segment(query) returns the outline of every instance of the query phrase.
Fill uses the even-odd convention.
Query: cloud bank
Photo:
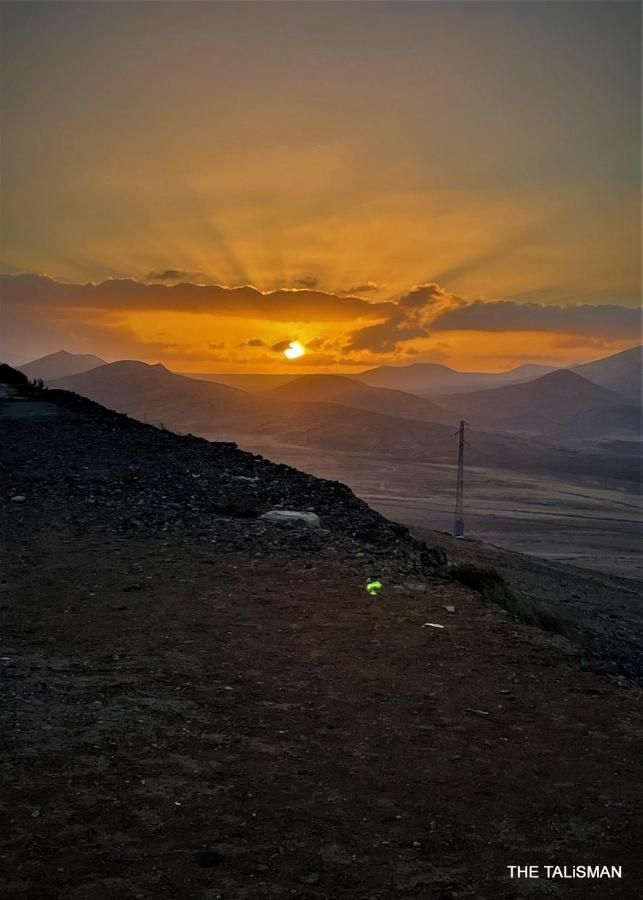
[[[100,309],[105,310],[157,310],[278,321],[306,322],[345,321],[362,318],[380,318],[395,308],[391,303],[374,304],[356,296],[342,296],[314,289],[285,289],[263,292],[250,285],[234,287],[188,283],[167,284],[139,282],[133,279],[110,279],[97,283],[75,284],[63,283],[40,274],[0,275],[0,289],[4,303],[11,305],[32,306],[62,310]]]
[[[565,359],[564,352],[578,349],[613,349],[614,343],[640,340],[641,313],[635,308],[607,304],[553,305],[511,300],[468,300],[433,282],[418,285],[395,299],[375,303],[356,295],[337,294],[308,287],[261,291],[251,285],[231,286],[174,281],[181,269],[155,273],[164,278],[157,282],[140,282],[133,279],[109,279],[99,283],[69,284],[39,274],[0,275],[0,294],[5,348],[17,352],[31,352],[22,347],[47,344],[49,351],[59,346],[166,361],[180,359],[226,362],[232,364],[272,363],[295,336],[308,347],[301,366],[365,366],[397,361],[449,359],[450,348],[468,346],[492,359],[534,356],[546,345],[550,357]],[[35,335],[38,341],[29,343],[29,335]]]

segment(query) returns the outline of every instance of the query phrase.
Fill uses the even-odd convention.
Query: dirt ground
[[[373,601],[350,565],[243,557],[185,544],[176,538],[76,537],[61,530],[23,536],[19,529],[5,543],[2,559],[3,784],[0,898],[27,900],[216,900],[376,898],[636,898],[642,882],[640,761],[642,748],[639,692],[627,681],[582,670],[574,652],[561,640],[519,625],[463,588],[435,579],[423,592],[385,588]],[[519,864],[622,865],[623,880],[509,880],[506,866]]]

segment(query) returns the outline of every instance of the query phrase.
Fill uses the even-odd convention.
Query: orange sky
[[[640,303],[640,7],[634,3],[302,3],[42,4],[3,4],[1,106],[3,127],[1,272],[50,274],[55,288],[7,282],[2,298],[0,352],[24,359],[60,349],[161,362],[183,371],[352,371],[382,363],[440,362],[459,368],[497,370],[527,361],[564,364],[608,355],[640,341],[640,325],[633,313]],[[252,284],[267,303],[233,293],[202,296],[197,308],[175,291],[168,302],[141,286],[182,282],[237,288]],[[305,358],[287,363],[278,346],[296,338],[307,346]],[[73,287],[116,279],[112,292]],[[291,293],[291,302],[269,310],[278,291]]]
[[[379,301],[355,294],[335,294],[310,287],[264,292],[250,286],[234,288],[183,282],[161,283],[116,278],[99,283],[74,284],[36,275],[4,275],[1,280],[4,331],[14,347],[30,347],[33,356],[63,347],[78,352],[92,352],[106,359],[135,358],[150,362],[160,361],[177,371],[352,372],[382,364],[407,364],[426,361],[441,362],[465,370],[501,371],[525,362],[565,364],[605,356],[636,344],[640,323],[638,308],[611,304],[546,305],[542,303],[471,299],[450,293],[434,283],[417,286],[400,295]],[[283,349],[292,341],[298,341],[307,351],[300,359],[286,360]]]

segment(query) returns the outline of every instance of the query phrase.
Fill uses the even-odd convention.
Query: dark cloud
[[[383,283],[379,283],[371,281],[368,281],[349,288],[344,291],[345,294],[359,294],[376,291],[386,288],[387,285]]]
[[[49,309],[59,314],[67,310],[98,309],[106,311],[159,310],[278,321],[348,321],[361,318],[381,318],[396,307],[390,303],[373,303],[354,297],[345,297],[317,290],[297,289],[280,289],[264,293],[252,286],[228,287],[219,285],[144,283],[131,279],[111,279],[95,284],[71,284],[60,282],[46,276],[26,274],[0,276],[0,287],[4,305],[14,307],[21,315],[29,316],[29,310],[37,308],[40,315]]]
[[[627,339],[638,340],[641,330],[641,315],[637,308],[609,305],[573,305],[561,306],[509,301],[469,301],[448,292],[435,283],[416,286],[389,308],[382,321],[358,329],[351,334],[345,350],[352,351],[365,349],[382,353],[393,352],[399,349],[399,345],[415,339],[428,337],[431,333],[450,330],[495,331],[499,332],[522,331],[538,331],[571,335],[570,339],[581,343],[566,346],[600,346],[590,343]]]
[[[445,291],[437,283],[429,283],[416,286],[398,300],[398,306],[403,309],[412,310],[428,310],[429,308],[447,300],[451,301],[454,296]]]
[[[640,310],[634,308],[611,305],[578,305],[558,306],[533,303],[518,303],[514,301],[478,301],[448,308],[441,312],[433,319],[432,326],[433,330],[468,330],[505,332],[510,331],[537,331],[583,335],[605,339],[637,339],[640,334],[641,324]]]
[[[294,280],[294,287],[302,289],[309,289],[311,290],[317,287],[318,283],[318,278],[311,276],[305,276]]]
[[[158,282],[173,281],[200,282],[209,280],[205,273],[201,272],[191,272],[181,269],[168,269],[160,271],[151,271],[148,275],[146,280],[149,282],[160,281]]]
[[[259,338],[252,338],[240,344],[240,346],[255,347],[266,347],[267,345],[263,339]]]
[[[318,337],[314,338],[307,343],[307,349],[313,351],[318,351],[332,346],[332,342],[326,339],[327,338]]]
[[[363,327],[352,333],[344,350],[350,351],[367,349],[379,353],[394,352],[400,344],[414,339],[428,337],[430,333],[430,324],[437,311],[444,306],[456,304],[463,301],[443,290],[435,282],[416,286],[393,305],[381,322]]]
[[[274,344],[269,348],[274,352],[283,352],[291,344],[294,339],[285,339]]]
[[[407,320],[402,310],[390,315],[386,321],[359,329],[351,334],[350,338],[344,349],[351,352],[357,350],[369,350],[382,353],[395,351],[399,343],[417,338],[426,337],[429,332],[425,327]]]

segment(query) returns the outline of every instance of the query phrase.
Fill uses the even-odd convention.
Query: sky
[[[502,370],[524,362],[566,364],[604,356],[640,342],[640,4],[631,1],[400,2],[2,3],[1,141],[0,352],[25,359],[59,349],[162,363],[181,371],[353,371],[384,363],[442,362],[464,370]],[[293,339],[305,346],[306,355],[288,362],[282,350]]]

